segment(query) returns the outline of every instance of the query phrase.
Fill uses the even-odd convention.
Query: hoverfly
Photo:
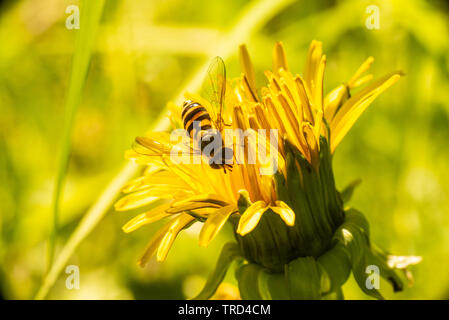
[[[206,77],[201,88],[201,96],[210,102],[212,109],[202,105],[198,102],[190,100],[186,100],[183,104],[181,114],[183,126],[193,143],[191,150],[194,154],[198,154],[202,153],[207,159],[209,166],[214,169],[223,169],[226,174],[227,170],[232,171],[233,165],[228,163],[233,161],[233,150],[225,146],[221,135],[225,124],[222,114],[226,92],[226,71],[224,62],[222,58],[217,56],[213,60],[208,69]],[[137,137],[133,147],[136,152],[146,155],[150,155],[149,153],[142,151],[142,147],[147,149],[153,145],[157,145],[158,141],[150,141],[148,137]],[[203,152],[215,141],[221,141],[221,147],[212,150],[208,152]],[[154,151],[151,155],[157,155],[166,154],[167,150],[155,154]]]

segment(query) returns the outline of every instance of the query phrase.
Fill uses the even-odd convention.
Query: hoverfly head
[[[184,108],[193,102],[190,100],[185,100],[183,104],[183,106]]]

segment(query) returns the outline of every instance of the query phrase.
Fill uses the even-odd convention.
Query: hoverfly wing
[[[207,110],[210,114],[216,128],[221,131],[223,127],[223,121],[222,117],[223,107],[226,91],[226,70],[224,62],[221,57],[217,56],[212,61],[207,72],[207,75],[202,85],[200,95],[210,103],[212,107],[212,110]]]
[[[147,156],[160,156],[166,154],[170,154],[171,149],[171,145],[167,143],[148,137],[138,136],[135,140],[132,146],[133,149],[136,153]]]
[[[200,150],[192,146],[191,143],[182,143],[174,144],[167,142],[162,142],[153,138],[138,136],[132,145],[132,149],[139,155],[155,157],[170,156],[171,154],[180,153],[195,155],[201,154]]]

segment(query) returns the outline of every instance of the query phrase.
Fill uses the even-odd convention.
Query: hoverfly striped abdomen
[[[210,115],[204,107],[198,103],[194,102],[190,100],[184,102],[182,110],[182,117],[184,129],[187,131],[191,138],[194,138],[194,135],[199,134],[194,132],[193,133],[194,125],[195,121],[199,122],[199,126],[200,130],[207,130],[212,129],[212,124]]]

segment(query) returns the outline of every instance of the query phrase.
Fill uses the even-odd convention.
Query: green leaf
[[[288,288],[291,299],[300,300],[317,300],[321,298],[320,290],[321,286],[320,281],[320,275],[318,265],[313,257],[301,257],[292,261],[285,266],[285,275]]]
[[[354,191],[356,187],[357,187],[361,184],[362,180],[360,179],[356,179],[349,184],[342,190],[340,194],[342,199],[344,203],[347,203],[352,197]]]
[[[228,269],[233,261],[241,256],[241,254],[237,244],[233,243],[228,243],[224,245],[224,246],[218,260],[215,268],[209,277],[204,287],[200,293],[193,300],[205,300],[210,298],[214,294],[226,275]]]

